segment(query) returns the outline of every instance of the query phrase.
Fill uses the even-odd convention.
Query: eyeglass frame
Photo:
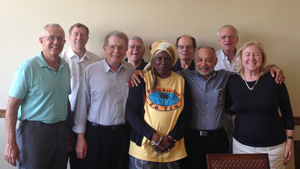
[[[189,50],[193,49],[194,47],[191,45],[183,46],[185,45],[178,45],[177,48],[181,50],[183,50],[185,48]]]
[[[60,42],[66,41],[65,40],[65,38],[61,36],[56,36],[58,37],[54,36],[50,35],[51,36],[42,36],[42,38],[46,38],[49,42],[54,42],[55,40],[55,39]]]
[[[121,50],[122,50],[126,49],[127,50],[126,48],[128,47],[121,45],[117,46],[119,45],[107,45],[106,48],[110,51],[115,51],[116,49]]]
[[[218,37],[222,40],[225,40],[227,37],[231,40],[237,37],[236,35],[232,35],[226,36],[228,35],[222,35],[224,36],[220,36]]]

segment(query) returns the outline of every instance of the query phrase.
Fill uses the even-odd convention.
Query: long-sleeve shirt
[[[238,75],[233,75],[229,77],[226,89],[227,91],[226,102],[226,106],[231,106],[232,103],[238,113],[235,120],[235,128],[233,136],[238,141],[243,144],[254,147],[268,147],[278,145],[285,142],[285,133],[284,129],[288,129],[290,130],[294,129],[294,124],[292,110],[287,90],[285,84],[276,84],[273,77],[268,73],[262,76],[261,76],[256,85],[254,86],[255,82],[247,82],[250,87],[254,87],[252,91],[248,89],[243,79]],[[280,107],[282,118],[279,116],[278,107]]]
[[[75,111],[75,125],[72,130],[77,133],[85,133],[86,125],[86,120],[102,125],[107,126],[125,124],[125,111],[129,88],[129,84],[128,83],[132,74],[136,70],[132,64],[122,61],[120,66],[117,72],[112,71],[106,60],[104,60],[91,64],[87,67],[82,78],[79,89],[78,94]]]

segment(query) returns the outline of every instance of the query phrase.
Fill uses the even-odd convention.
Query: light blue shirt
[[[9,96],[20,99],[23,99],[19,108],[18,115],[18,120],[41,121],[45,123],[54,123],[66,120],[68,112],[68,96],[71,92],[70,83],[70,70],[68,65],[63,59],[59,57],[59,61],[60,63],[58,72],[49,66],[44,59],[41,52],[40,54],[32,58],[25,61],[17,68],[12,85],[9,92]]]
[[[135,70],[135,68],[132,64],[122,61],[120,66],[117,72],[114,72],[105,60],[90,64],[87,68],[86,68],[79,87],[78,94],[75,111],[75,124],[72,130],[77,133],[85,133],[86,127],[86,121],[88,121],[107,126],[124,124],[126,122],[125,115],[126,102],[128,97],[129,86],[129,82],[132,74]]]
[[[191,124],[188,126],[196,130],[215,130],[223,127],[224,123],[224,117],[223,119],[225,108],[224,109],[225,99],[225,89],[228,78],[232,73],[224,70],[215,71],[211,77],[207,81],[196,71],[184,70],[178,73],[183,76],[184,76],[186,81],[189,85],[191,91],[192,111],[193,109]]]

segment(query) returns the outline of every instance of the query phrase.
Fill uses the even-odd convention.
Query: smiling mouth
[[[116,56],[112,55],[112,57],[117,58],[122,57],[120,56]]]
[[[50,47],[53,49],[60,49],[60,47]]]

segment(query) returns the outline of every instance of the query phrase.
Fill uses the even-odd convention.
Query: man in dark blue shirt
[[[195,65],[193,60],[196,50],[196,41],[194,37],[187,35],[183,35],[179,37],[178,37],[176,41],[176,47],[179,58],[175,65],[170,69],[174,72],[176,72],[184,69],[195,70]]]

